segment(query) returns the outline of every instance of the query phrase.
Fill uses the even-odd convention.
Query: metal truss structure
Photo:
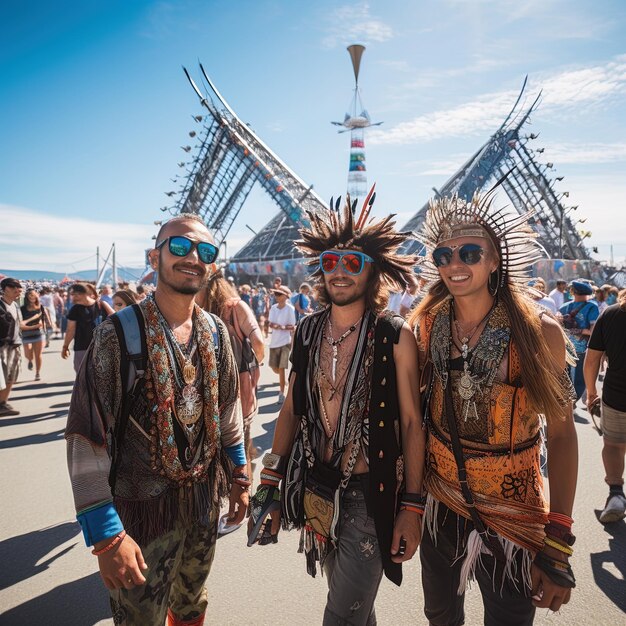
[[[225,241],[255,182],[265,190],[281,210],[230,261],[241,266],[269,262],[286,262],[301,259],[292,243],[298,236],[298,229],[307,223],[305,211],[326,210],[326,205],[317,194],[284,163],[235,113],[220,94],[200,65],[207,90],[204,94],[185,69],[186,75],[209,115],[193,118],[204,126],[196,155],[190,163],[179,163],[187,172],[178,191],[171,191],[166,194],[176,200],[172,206],[162,208],[175,214],[192,213],[200,215],[214,234],[218,245]],[[501,187],[517,211],[521,213],[534,208],[533,226],[549,257],[577,260],[588,259],[589,254],[584,245],[585,234],[579,233],[570,215],[577,207],[566,207],[562,201],[570,194],[556,191],[553,185],[563,177],[550,178],[553,163],[541,164],[537,159],[544,149],[532,149],[528,143],[539,136],[534,134],[522,135],[522,129],[539,102],[539,97],[526,109],[520,105],[526,81],[516,102],[500,127],[476,153],[435,193],[441,195],[457,194],[469,200],[475,191],[489,189],[497,180],[504,178]],[[419,231],[428,208],[425,204],[404,227],[405,231]],[[419,252],[421,245],[412,239],[405,247],[405,252]],[[190,153],[193,148],[184,145],[183,150]]]
[[[541,164],[535,159],[544,149],[532,150],[527,143],[537,138],[537,134],[522,135],[521,131],[539,102],[539,95],[527,110],[518,110],[526,85],[525,81],[517,100],[511,111],[501,126],[489,139],[439,190],[435,189],[436,196],[448,196],[454,194],[469,201],[476,191],[487,190],[497,181],[502,179],[501,185],[511,203],[520,214],[534,208],[534,215],[531,219],[533,229],[538,233],[539,240],[550,258],[589,259],[589,254],[584,245],[584,239],[569,216],[578,206],[566,207],[561,200],[569,197],[569,192],[557,192],[554,187],[555,181],[561,181],[562,177],[551,179],[548,175],[553,169],[553,163]],[[406,224],[402,230],[418,232],[423,224],[428,206],[427,202]],[[415,240],[411,240],[405,246],[403,251],[409,253],[421,252],[422,245]]]
[[[195,158],[189,163],[179,163],[180,168],[186,168],[187,175],[182,177],[182,185],[178,191],[167,192],[168,197],[177,198],[172,206],[162,208],[174,214],[191,213],[199,215],[213,233],[218,244],[224,241],[255,183],[259,184],[270,196],[280,209],[280,213],[271,221],[273,236],[270,243],[276,239],[277,233],[286,236],[285,229],[292,235],[296,233],[298,228],[307,223],[305,211],[316,211],[325,206],[310,186],[303,182],[234,112],[217,90],[200,63],[200,69],[207,87],[207,94],[203,93],[185,68],[184,72],[209,115],[195,117],[196,122],[203,124],[203,130],[200,134],[200,142]],[[183,146],[183,150],[189,154],[192,150],[191,146]],[[192,131],[189,136],[195,137],[196,133]]]

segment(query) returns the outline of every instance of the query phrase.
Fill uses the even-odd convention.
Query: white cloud
[[[100,247],[100,254],[105,256],[115,241],[117,262],[121,266],[142,267],[144,262],[144,250],[153,245],[151,238],[156,232],[155,224],[134,224],[98,221],[81,218],[64,217],[46,214],[26,208],[0,204],[0,267],[7,269],[47,269],[51,271],[70,272],[95,268],[96,247]]]
[[[344,5],[334,10],[328,18],[330,26],[326,28],[327,34],[322,41],[323,47],[333,48],[339,45],[348,45],[357,42],[365,44],[373,42],[381,43],[393,38],[393,30],[390,25],[371,15],[368,2],[357,5]]]
[[[509,90],[487,94],[453,108],[437,111],[423,115],[386,130],[380,128],[370,132],[368,142],[373,145],[389,144],[393,145],[417,143],[444,137],[473,135],[488,130],[493,130],[501,124],[518,95],[516,91]],[[541,115],[545,116],[568,113],[581,116],[587,107],[607,102],[612,98],[624,96],[626,92],[626,55],[621,55],[603,65],[567,70],[540,80],[542,88]]]
[[[626,143],[555,143],[553,144],[546,144],[545,148],[544,157],[553,162],[559,164],[580,164],[603,163],[626,161]]]

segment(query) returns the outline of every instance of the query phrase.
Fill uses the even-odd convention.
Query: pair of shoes
[[[35,376],[35,381],[40,381],[41,379],[40,374],[38,371]]]
[[[280,392],[278,398],[277,403],[281,404],[285,401],[285,397],[284,393]]]
[[[625,518],[626,516],[626,499],[623,495],[609,495],[604,509],[599,517],[599,522],[606,523],[615,522]]]
[[[9,403],[5,402],[0,404],[0,417],[9,416],[15,416],[20,414],[20,411],[15,410]]]
[[[28,370],[32,370],[33,368],[33,363],[32,361],[28,361]]]

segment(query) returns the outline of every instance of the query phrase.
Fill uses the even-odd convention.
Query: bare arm
[[[66,359],[69,355],[69,347],[74,338],[76,330],[76,322],[72,320],[67,320],[67,327],[65,335],[64,342],[61,353],[62,358]]]
[[[254,324],[251,332],[249,332],[248,336],[255,354],[260,364],[263,360],[265,355],[265,345],[262,334],[251,310],[247,307],[250,312],[250,319]],[[240,300],[235,308],[235,313],[238,318],[240,328],[247,328],[248,314],[244,307],[245,303]]]
[[[102,300],[98,300],[99,305],[103,308],[107,315],[108,316],[113,315],[115,312],[113,308],[106,302]]]
[[[407,493],[418,494],[422,492],[425,463],[425,433],[422,427],[420,400],[418,366],[418,352],[416,340],[408,325],[405,322],[400,334],[400,340],[394,347],[394,358],[396,371],[406,488]],[[411,559],[419,545],[421,524],[421,517],[416,513],[401,510],[396,519],[391,550],[395,563]],[[407,542],[404,554],[398,554],[401,538]]]
[[[577,437],[573,417],[572,405],[570,401],[563,409],[563,419],[550,420],[547,429],[548,473],[550,488],[550,511],[564,514],[571,517],[577,481],[578,461]],[[549,608],[556,612],[561,606],[569,601],[571,589],[557,585],[539,568],[533,564],[532,569],[532,584],[533,602],[535,606]],[[543,334],[552,354],[552,365],[555,373],[560,374],[565,370],[565,341],[557,322],[547,316],[542,316]],[[566,555],[548,546],[544,546],[543,552],[550,557],[563,561],[567,560]]]
[[[601,362],[604,352],[588,348],[586,353],[583,371],[584,373],[584,378],[587,391],[587,405],[589,406],[598,396],[596,385]]]

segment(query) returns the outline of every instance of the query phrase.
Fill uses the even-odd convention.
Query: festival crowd
[[[420,259],[397,251],[407,236],[397,231],[391,217],[370,221],[350,208],[312,216],[295,244],[311,267],[310,279],[292,292],[282,279],[239,285],[217,263],[218,248],[200,217],[182,214],[161,225],[148,259],[158,278],[156,290],[75,282],[68,287],[25,283],[9,276],[0,282],[0,417],[20,415],[8,402],[23,365],[35,381],[45,381],[41,356],[52,340],[62,341],[61,358],[72,356],[76,377],[66,431],[68,465],[78,519],[109,593],[114,624],[202,625],[207,605],[206,587],[218,535],[237,531],[247,518],[247,546],[276,544],[280,530],[300,531],[306,569],[313,576],[322,569],[329,587],[322,624],[376,624],[375,599],[383,575],[401,585],[403,564],[419,551],[426,617],[430,625],[464,624],[464,592],[471,580],[480,586],[488,625],[532,624],[538,606],[557,611],[568,602],[576,581],[569,559],[574,552],[573,509],[578,459],[573,410],[589,411],[603,439],[603,460],[609,493],[599,520],[608,524],[626,517],[623,480],[626,445],[626,292],[581,278],[549,285],[541,278],[527,279],[526,270],[541,254],[520,216],[493,218],[489,199],[477,197],[468,203],[452,197],[432,201],[421,237],[428,254]],[[271,451],[263,457],[259,484],[253,488],[251,424],[258,410],[259,368],[266,358],[278,381],[278,414]],[[540,458],[546,438],[550,497],[545,492]],[[219,516],[221,499],[228,500],[228,513]]]

